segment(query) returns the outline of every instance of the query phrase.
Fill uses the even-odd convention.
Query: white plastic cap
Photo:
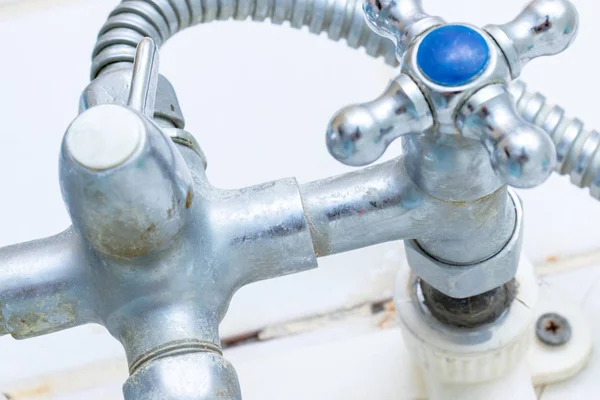
[[[65,149],[78,163],[87,168],[95,170],[106,170],[120,165],[127,161],[140,146],[145,128],[141,117],[133,111],[121,106],[109,105],[102,105],[91,108],[80,115],[69,127],[65,136]]]

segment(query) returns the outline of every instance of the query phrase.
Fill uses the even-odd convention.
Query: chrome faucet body
[[[250,283],[316,268],[318,258],[389,241],[405,240],[409,264],[433,293],[458,299],[482,295],[505,285],[514,278],[520,255],[523,217],[519,199],[507,186],[532,187],[544,181],[558,162],[559,172],[572,174],[575,183],[600,197],[600,135],[564,118],[561,109],[546,106],[542,96],[527,93],[521,83],[508,86],[530,59],[563,51],[572,41],[577,30],[577,13],[567,0],[534,0],[519,18],[508,24],[480,29],[463,24],[446,25],[441,18],[426,15],[419,0],[366,1],[366,21],[360,4],[354,0],[332,2],[300,0],[294,3],[249,1],[126,0],[116,7],[101,30],[93,55],[92,81],[81,96],[80,114],[66,131],[60,155],[60,184],[73,226],[57,236],[0,249],[0,332],[22,340],[88,323],[102,324],[125,347],[131,375],[124,387],[125,399],[240,399],[241,393],[235,371],[222,355],[218,327],[236,290]],[[158,46],[183,28],[212,20],[249,17],[300,27],[307,24],[314,33],[325,31],[334,40],[344,37],[351,47],[365,46],[369,55],[383,55],[389,64],[401,63],[402,72],[376,101],[343,109],[331,120],[326,136],[331,155],[350,165],[366,165],[378,159],[392,140],[402,136],[404,155],[389,162],[303,185],[289,178],[237,190],[222,190],[210,185],[205,174],[207,160],[193,136],[185,130],[185,122],[173,87],[158,71]],[[441,51],[462,55],[467,72],[447,60],[429,61]],[[463,47],[453,49],[448,43],[458,38]],[[449,62],[441,73],[434,68],[442,62]]]

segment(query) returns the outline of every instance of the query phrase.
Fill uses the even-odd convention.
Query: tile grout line
[[[600,266],[600,250],[587,252],[564,257],[550,257],[546,259],[546,261],[535,264],[535,270],[538,276],[546,276],[573,270],[582,268],[591,267],[595,265]]]

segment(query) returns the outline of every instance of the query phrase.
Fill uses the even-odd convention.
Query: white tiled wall
[[[375,98],[395,72],[381,63],[339,43],[288,28],[248,22],[218,22],[188,30],[175,38],[162,50],[161,70],[174,84],[187,120],[187,128],[197,137],[209,159],[209,176],[218,187],[237,187],[294,175],[303,182],[347,171],[328,156],[324,143],[324,130],[329,117],[343,104]],[[88,81],[89,59],[95,35],[116,0],[59,1],[55,7],[48,7],[52,1],[33,1],[25,14],[16,9],[0,7],[0,173],[0,246],[54,234],[69,224],[60,194],[57,178],[57,157],[61,136],[76,114],[79,94]],[[256,329],[268,324],[338,308],[389,295],[395,270],[405,263],[388,251],[398,244],[390,244],[321,260],[317,271],[260,283],[242,289],[235,297],[221,331],[226,335]],[[537,263],[549,257],[562,257],[600,249],[600,205],[583,192],[571,186],[566,178],[554,177],[541,188],[521,192],[526,207],[526,253]],[[600,32],[596,17],[600,12],[600,3],[592,0],[575,0],[581,12],[581,35],[571,49],[562,55],[533,62],[522,75],[532,88],[542,91],[592,126],[600,127],[600,116],[596,94],[600,88],[594,54]],[[0,339],[0,353],[21,359],[20,369],[0,361],[0,382],[39,372],[38,367],[59,354],[74,354],[57,359],[54,368],[61,368],[86,359],[97,359],[120,353],[119,346],[93,326],[17,345],[9,338]],[[526,1],[426,0],[427,10],[451,20],[483,24],[511,19]],[[397,145],[387,153],[387,159],[397,154]]]

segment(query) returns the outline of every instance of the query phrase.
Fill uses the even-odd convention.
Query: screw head
[[[538,339],[545,344],[552,346],[561,346],[567,343],[571,339],[572,331],[569,321],[561,315],[556,313],[546,313],[539,317],[536,324],[536,334]]]

